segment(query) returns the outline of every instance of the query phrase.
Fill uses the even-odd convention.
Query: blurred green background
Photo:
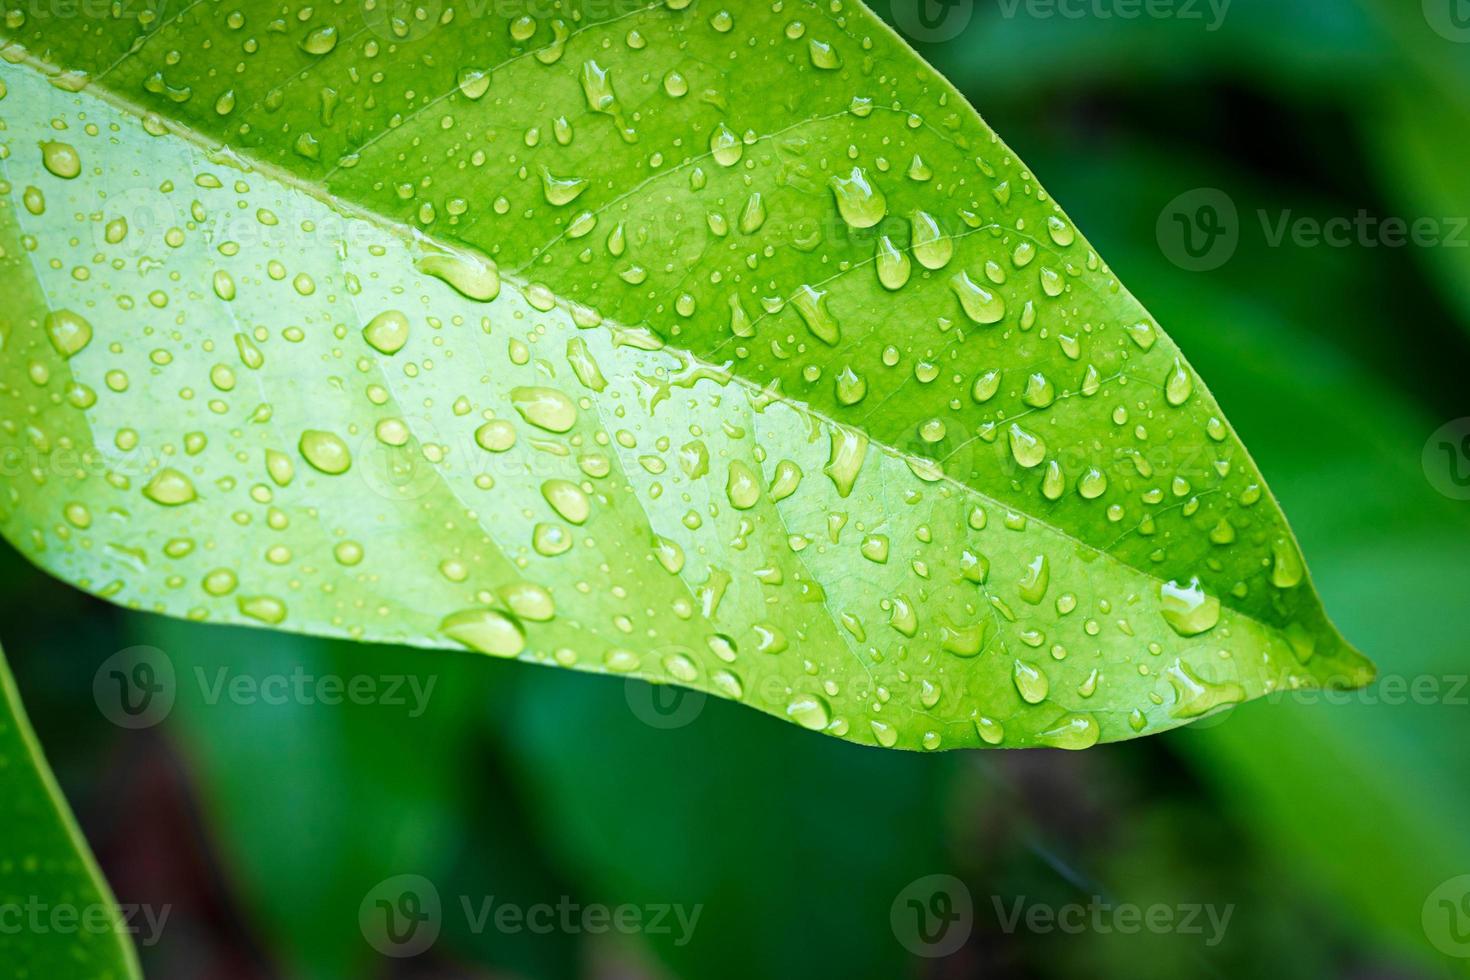
[[[1455,465],[1470,473],[1470,460],[1438,451],[1436,430],[1470,415],[1470,2],[1446,0],[1232,0],[1088,0],[878,0],[878,13],[894,20],[1025,159],[1206,377],[1291,516],[1328,607],[1345,633],[1379,663],[1386,683],[1353,696],[1255,703],[1167,736],[1080,753],[893,754],[826,740],[726,703],[465,655],[386,649],[168,621],[110,607],[50,581],[7,550],[0,558],[0,623],[36,728],[120,901],[171,909],[161,941],[140,950],[153,978],[522,977],[1431,977],[1464,975],[1470,959],[1470,905],[1453,879],[1470,872],[1470,502],[1455,499]],[[405,675],[435,687],[422,714],[409,705],[209,702],[207,686],[222,677],[288,675],[299,666],[310,676]],[[110,724],[93,701],[93,676],[106,657],[137,644],[165,650],[178,676],[176,703],[163,724],[131,732]],[[492,895],[496,906],[700,906],[693,932],[639,932],[478,928],[474,914]],[[360,928],[359,907],[382,880],[421,874],[442,900],[441,935],[425,954],[383,957]],[[1112,912],[1078,930],[1010,924],[1013,909],[1158,906],[1199,910],[1196,927],[1123,931]],[[1438,243],[1393,247],[1379,226],[1336,246],[1274,236],[1274,228],[1360,216],[1430,222]],[[1174,261],[1201,201],[1226,201],[1236,214],[1199,272]],[[932,946],[916,939],[914,906],[940,913],[929,875],[952,875],[944,894],[971,912]],[[1222,934],[1207,918],[1230,911]]]

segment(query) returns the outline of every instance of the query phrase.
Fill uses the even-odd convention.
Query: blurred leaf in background
[[[5,793],[0,798],[0,837],[5,849],[0,861],[0,961],[13,977],[83,975],[101,980],[131,980],[140,976],[130,934],[143,929],[151,938],[167,921],[167,910],[118,905],[111,895],[59,789],[32,730],[4,654],[0,652],[0,772],[5,773]]]

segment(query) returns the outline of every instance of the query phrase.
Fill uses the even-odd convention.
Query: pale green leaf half
[[[122,918],[46,762],[25,713],[4,655],[0,652],[0,962],[7,977],[85,977],[100,980],[135,980],[142,976]]]
[[[1160,730],[1281,687],[1365,684],[1373,669],[1329,624],[1284,517],[1202,381],[1025,168],[951,88],[860,5],[573,4],[541,21],[446,3],[426,20],[370,4],[295,8],[186,4],[164,18],[17,18],[7,26],[2,280],[9,300],[0,368],[0,444],[11,473],[1,515],[8,539],[53,573],[116,602],[175,615],[422,646],[468,645],[489,654],[689,685],[856,742],[909,749],[986,745],[1082,747]]]

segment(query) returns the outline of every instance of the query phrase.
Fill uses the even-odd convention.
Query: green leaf
[[[141,977],[136,956],[118,908],[49,769],[25,713],[4,655],[0,652],[0,916],[0,958],[10,976],[84,976],[101,980]]]
[[[1079,748],[1165,729],[1281,687],[1362,685],[1373,669],[1329,624],[1284,517],[1202,381],[1035,180],[959,96],[864,9],[801,3],[736,13],[681,1],[513,21],[447,6],[438,20],[383,20],[380,9],[185,6],[167,18],[17,19],[8,30],[3,280],[15,303],[0,368],[6,412],[0,448],[22,464],[1,516],[6,537],[55,574],[114,601],[175,615],[422,646],[467,646],[487,654],[689,685],[856,742],[909,749],[997,745]]]

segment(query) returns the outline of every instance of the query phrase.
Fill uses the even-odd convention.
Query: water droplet
[[[471,609],[454,613],[444,619],[439,628],[446,636],[476,651],[498,657],[515,657],[524,650],[526,641],[523,629],[517,620],[508,615],[492,609]]]
[[[836,320],[826,306],[827,292],[815,288],[809,285],[801,285],[792,298],[791,302],[811,333],[828,346],[836,346],[840,339],[840,328]]]
[[[277,625],[284,621],[287,615],[287,606],[280,600],[270,595],[259,595],[255,596],[242,596],[237,599],[237,608],[244,615],[270,625]]]
[[[1000,370],[990,369],[977,376],[973,384],[971,394],[975,402],[982,403],[989,401],[997,393],[1001,380],[1001,374]]]
[[[1038,733],[1036,739],[1043,744],[1055,748],[1069,750],[1084,750],[1097,744],[1100,738],[1100,728],[1095,718],[1089,714],[1075,714],[1066,716],[1051,728]]]
[[[1168,403],[1173,406],[1182,406],[1189,398],[1193,389],[1191,375],[1181,360],[1176,359],[1172,368],[1165,382],[1164,389]]]
[[[967,317],[976,324],[986,325],[1000,322],[1004,318],[1006,310],[1004,300],[996,293],[974,282],[964,270],[954,274],[950,281],[953,290],[958,298]]]
[[[556,513],[569,522],[578,525],[584,524],[590,516],[591,506],[590,500],[585,492],[575,484],[563,479],[551,479],[542,484],[542,494]]]
[[[500,280],[496,264],[487,258],[466,252],[432,252],[417,259],[414,265],[417,269],[446,283],[465,297],[483,302],[493,300],[499,294]]]
[[[1035,408],[1045,408],[1051,405],[1055,398],[1055,386],[1040,372],[1033,372],[1028,378],[1022,397],[1023,402]]]
[[[538,584],[527,582],[522,582],[502,587],[497,591],[511,612],[520,619],[541,622],[551,621],[555,615],[555,602],[550,592]]]
[[[759,498],[760,487],[756,476],[742,460],[732,460],[729,465],[727,478],[726,493],[733,507],[739,510],[747,510],[754,506]]]
[[[179,506],[194,501],[197,496],[194,485],[186,475],[172,468],[163,468],[158,471],[143,489],[143,494],[149,499],[163,506]]]
[[[408,339],[409,321],[401,311],[389,309],[376,315],[363,329],[363,337],[373,348],[386,355],[394,355],[404,347]]]
[[[748,198],[739,219],[739,229],[744,234],[752,234],[762,228],[767,216],[763,198],[760,192],[753,192]]]
[[[41,144],[43,166],[54,176],[64,179],[72,179],[80,175],[81,165],[79,154],[73,146],[63,142],[48,141]]]
[[[879,240],[876,246],[875,266],[880,283],[889,290],[898,290],[908,281],[911,271],[911,263],[907,254],[899,250],[889,236],[883,235]]]
[[[301,48],[308,53],[315,55],[324,55],[332,51],[337,43],[338,35],[337,29],[332,26],[325,26],[312,31],[301,41]]]
[[[1271,577],[1273,585],[1282,589],[1294,588],[1302,582],[1305,572],[1303,563],[1295,544],[1288,538],[1284,536],[1277,538],[1272,545],[1273,559]]]
[[[743,153],[743,144],[740,139],[725,123],[721,122],[710,135],[709,145],[713,158],[720,166],[727,167],[732,166],[740,160]]]
[[[1036,666],[1017,659],[1013,665],[1013,679],[1015,687],[1023,700],[1030,704],[1038,704],[1045,700],[1049,691],[1049,684],[1046,675]]]
[[[559,433],[567,432],[575,425],[577,414],[576,407],[572,400],[560,391],[544,387],[515,387],[511,393],[512,404],[520,415],[528,422],[548,431]]]
[[[491,71],[475,68],[462,68],[459,72],[457,78],[457,84],[460,91],[464,96],[472,100],[478,100],[486,93],[491,81]]]
[[[351,457],[346,443],[339,437],[332,433],[318,430],[307,430],[301,436],[298,447],[301,454],[313,468],[327,475],[339,475],[348,471],[351,465]]]
[[[1222,706],[1240,703],[1245,700],[1245,691],[1240,685],[1233,683],[1216,684],[1203,680],[1183,661],[1177,660],[1167,670],[1167,675],[1175,694],[1175,702],[1171,710],[1172,716],[1182,718],[1197,718]]]
[[[206,574],[202,582],[204,590],[210,595],[217,597],[228,595],[238,587],[238,580],[236,575],[231,569],[219,568],[213,570]]]
[[[507,451],[514,446],[517,438],[515,428],[509,421],[497,419],[485,423],[476,430],[474,437],[477,444],[486,451],[499,453]]]
[[[1036,605],[1042,602],[1049,586],[1049,563],[1046,555],[1038,555],[1027,564],[1019,584],[1019,592],[1024,601]]]
[[[897,743],[898,737],[897,731],[892,725],[875,719],[870,721],[870,726],[879,745],[886,748],[891,748]]]
[[[1009,445],[1014,459],[1022,466],[1029,469],[1040,465],[1045,456],[1046,446],[1042,438],[1013,422],[1008,429]]]
[[[854,166],[847,177],[833,176],[830,181],[839,212],[846,223],[854,228],[866,228],[875,226],[887,213],[886,197],[864,168]]]
[[[674,541],[656,535],[653,544],[653,552],[654,556],[661,566],[671,575],[677,575],[683,568],[685,561],[685,555],[682,548]]]
[[[586,178],[576,177],[560,177],[554,175],[543,165],[540,169],[544,194],[547,201],[555,206],[563,206],[570,203],[588,188],[589,182]]]
[[[1069,246],[1075,241],[1075,232],[1071,225],[1058,215],[1051,215],[1047,221],[1048,232],[1051,238],[1058,246],[1065,247]]]
[[[823,471],[833,482],[840,497],[846,498],[850,493],[861,470],[869,444],[868,437],[860,431],[844,427],[834,427],[831,433],[831,444],[829,460]]]
[[[830,723],[831,719],[829,706],[823,698],[814,694],[797,695],[788,704],[786,710],[788,717],[806,729],[814,731],[823,731]]]
[[[911,243],[914,257],[925,269],[938,270],[947,265],[953,255],[953,240],[946,235],[934,217],[923,211],[915,211],[911,216],[912,236]]]
[[[850,366],[844,366],[835,381],[836,397],[841,405],[850,406],[861,402],[867,393],[867,384],[865,379],[854,372]]]
[[[1157,341],[1158,331],[1154,325],[1146,321],[1140,321],[1126,327],[1125,331],[1138,347],[1146,351],[1152,348]]]
[[[888,561],[890,545],[888,537],[880,534],[869,534],[863,540],[860,546],[860,553],[868,560],[882,565]]]
[[[808,48],[811,64],[815,67],[822,70],[835,70],[841,67],[840,58],[830,44],[816,39],[810,39]]]
[[[994,746],[1000,744],[1004,739],[1004,728],[998,721],[982,716],[975,719],[974,724],[978,735],[985,744]]]
[[[64,358],[70,358],[86,347],[93,337],[92,325],[83,316],[67,309],[59,309],[48,313],[45,318],[44,326],[48,337],[55,350]]]
[[[1190,637],[1211,630],[1218,622],[1222,606],[1219,599],[1206,594],[1196,576],[1186,586],[1174,581],[1163,583],[1160,588],[1161,614],[1170,627],[1181,636]]]

